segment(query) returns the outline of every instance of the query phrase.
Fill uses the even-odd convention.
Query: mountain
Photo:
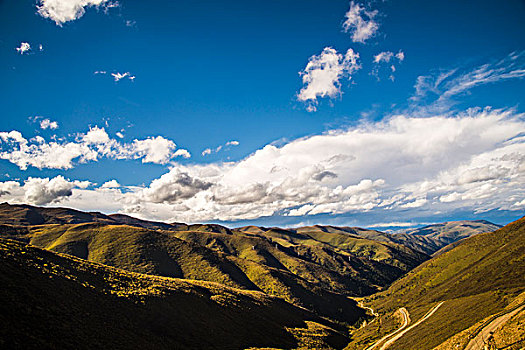
[[[392,233],[387,233],[375,230],[365,229],[357,227],[342,227],[318,225],[301,227],[289,229],[271,228],[252,226],[241,227],[236,230],[259,235],[265,234],[273,236],[278,235],[288,240],[296,241],[300,240],[304,242],[311,239],[323,242],[328,244],[337,245],[341,242],[346,242],[352,245],[351,241],[357,239],[365,239],[386,244],[392,246],[400,245],[426,254],[431,255],[450,244],[478,233],[491,232],[501,227],[501,226],[483,220],[473,221],[460,221],[448,222],[426,226],[422,228],[403,230]]]
[[[304,309],[292,305],[278,298],[254,291],[248,291],[227,287],[219,284],[137,274],[25,245],[21,242],[0,238],[0,342],[2,348],[19,349],[62,349],[66,348],[85,349],[103,348],[120,349],[242,349],[252,347],[268,347],[291,348],[302,347],[343,348],[348,341],[341,327],[323,319]]]
[[[268,294],[279,296],[292,303],[314,310],[322,315],[351,324],[359,318],[360,310],[345,294],[362,295],[376,290],[375,283],[387,284],[403,273],[401,269],[376,261],[316,247],[284,247],[263,237],[258,237],[195,231],[155,231],[127,225],[108,225],[100,223],[82,223],[84,224],[41,225],[22,227],[5,225],[0,227],[0,235],[18,240],[56,252],[69,254],[87,260],[136,272],[155,275],[217,282],[231,287],[262,291]]]
[[[439,242],[438,245],[441,248],[447,245],[462,239],[467,238],[479,233],[492,232],[502,227],[502,226],[483,220],[472,221],[468,220],[462,221],[454,221],[430,225],[424,227],[399,231],[393,235],[395,240],[399,234],[402,241],[405,241],[407,236],[417,237],[429,239]]]
[[[101,213],[95,212],[88,213],[68,208],[44,208],[21,204],[17,205],[11,205],[7,203],[0,203],[0,223],[10,225],[20,225],[24,226],[29,225],[54,224],[69,224],[91,222],[116,223],[115,221],[108,216]]]
[[[87,260],[136,272],[154,275],[217,282],[231,287],[260,291],[280,297],[293,304],[307,308],[333,320],[353,324],[361,317],[362,312],[348,296],[361,296],[373,293],[387,286],[402,275],[427,259],[427,255],[398,244],[384,243],[358,237],[347,232],[317,234],[313,232],[294,233],[284,230],[275,229],[258,234],[237,229],[231,230],[218,225],[157,224],[121,215],[109,215],[86,213],[58,208],[44,208],[2,205],[2,218],[16,217],[13,213],[26,212],[37,213],[46,219],[46,224],[30,225],[32,221],[12,220],[0,221],[0,236],[7,237],[56,252],[69,254]],[[96,222],[75,222],[92,219]],[[66,216],[71,223],[63,223]],[[58,213],[59,217],[53,218]]]
[[[476,334],[476,329],[483,326],[483,322],[489,321],[512,310],[517,305],[522,305],[525,300],[525,217],[493,232],[477,234],[455,243],[453,247],[425,262],[394,283],[385,291],[365,298],[363,302],[382,316],[352,333],[352,340],[347,349],[362,349],[400,326],[401,320],[400,307],[409,311],[411,321],[419,320],[426,313],[443,302],[430,317],[416,327],[410,330],[390,345],[389,350],[432,349],[447,341],[453,341],[449,348],[464,348],[469,340],[469,336]],[[443,345],[442,349],[448,348]]]

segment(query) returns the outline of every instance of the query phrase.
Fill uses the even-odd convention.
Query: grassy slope
[[[354,339],[348,349],[360,349],[397,326],[381,327],[382,321],[387,319],[397,308],[404,306],[409,310],[413,321],[417,320],[428,310],[439,301],[445,301],[442,307],[429,319],[394,343],[389,349],[401,349],[405,350],[416,349],[431,349],[455,334],[460,332],[486,317],[502,310],[517,295],[525,290],[525,217],[492,233],[479,234],[462,241],[454,248],[424,263],[393,284],[387,291],[374,295],[366,299],[365,304],[370,305],[383,316],[380,320],[376,320],[353,334]]]
[[[297,266],[307,262],[286,255],[261,238],[244,238],[226,234],[199,232],[185,232],[155,231],[124,225],[107,225],[95,223],[72,225],[42,225],[26,227],[28,234],[20,235],[12,234],[8,237],[21,239],[39,247],[62,253],[70,254],[87,260],[141,273],[216,282],[237,288],[263,291],[271,295],[275,295],[295,304],[306,307],[332,319],[352,324],[363,316],[363,311],[352,301],[320,282],[323,278],[340,277],[321,266],[312,264],[318,273],[317,279],[308,280],[297,271],[292,272],[278,261],[288,265],[287,259]],[[260,248],[252,250],[253,244],[258,244]],[[176,235],[184,236],[186,240],[179,239]],[[220,244],[221,249],[212,248]],[[16,227],[10,230],[17,232]],[[188,235],[197,236],[192,239]]]
[[[467,220],[461,221],[454,221],[430,225],[424,227],[413,229],[404,230],[399,233],[403,236],[407,236],[431,239],[438,242],[439,248],[462,239],[467,238],[480,233],[492,232],[502,227],[501,226],[482,220],[473,221]]]
[[[0,239],[0,345],[4,348],[69,348],[84,349],[101,348],[124,349],[138,348],[143,349],[243,349],[249,347],[268,347],[293,348],[300,344],[320,344],[324,347],[342,348],[347,339],[333,329],[334,325],[305,310],[259,292],[239,290],[212,283],[157,277],[133,273],[46,251],[7,239]]]

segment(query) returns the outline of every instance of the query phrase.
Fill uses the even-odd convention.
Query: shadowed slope
[[[346,337],[333,330],[334,325],[321,319],[309,312],[259,292],[243,291],[208,282],[201,282],[142,275],[100,265],[27,246],[12,240],[0,239],[0,344],[6,348],[67,348],[86,349],[101,348],[124,349],[243,349],[249,347],[269,347],[292,348],[297,346],[298,341],[307,344],[311,342],[320,343],[325,347],[341,348],[346,342]],[[319,332],[307,332],[313,327]]]
[[[278,258],[270,258],[270,252],[264,250],[265,244],[270,250],[279,249],[259,238],[261,249],[254,250],[250,238],[236,237],[230,234],[202,232],[188,232],[154,231],[126,225],[108,225],[97,223],[86,223],[74,225],[39,225],[22,228],[18,227],[11,227],[11,232],[23,231],[21,235],[10,233],[8,237],[18,239],[39,247],[139,273],[217,282],[231,287],[263,291],[271,295],[282,297],[287,301],[308,308],[333,319],[352,324],[363,315],[363,311],[357,307],[354,301],[339,293],[327,283],[322,283],[323,279],[338,275],[321,266],[314,265],[322,277],[308,279],[298,271],[291,271],[279,262]],[[285,255],[275,255],[282,260],[288,259],[297,267],[307,262]],[[259,254],[267,254],[266,260],[258,259]],[[218,244],[222,244],[221,249],[214,249]],[[177,234],[186,239],[177,238]]]

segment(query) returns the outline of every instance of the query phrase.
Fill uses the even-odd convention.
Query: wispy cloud
[[[525,77],[525,51],[518,53],[512,53],[506,57],[496,62],[488,64],[484,64],[473,69],[457,68],[441,71],[435,74],[423,76],[419,76],[414,87],[415,93],[411,99],[414,105],[413,108],[421,111],[427,114],[442,113],[450,109],[456,102],[456,98],[479,86],[490,84],[512,79],[521,79]]]
[[[344,56],[331,47],[327,47],[318,55],[311,56],[305,69],[300,73],[304,86],[300,91],[297,97],[300,102],[307,102],[307,111],[315,111],[318,103],[317,99],[325,97],[333,98],[341,95],[341,84],[340,80],[343,78],[350,80],[353,73],[362,67],[358,64],[359,54],[349,48]]]
[[[77,20],[85,14],[86,8],[93,7],[100,8],[101,6],[106,14],[110,8],[118,7],[119,5],[118,1],[100,0],[39,0],[39,5],[37,5],[38,14],[43,17],[53,20],[58,26],[62,26],[65,22]]]
[[[122,73],[116,72],[118,73],[111,73],[111,74],[113,77],[115,82],[117,82],[126,77],[132,81],[135,79],[135,76],[133,76],[128,72]]]
[[[136,78],[136,76],[130,74],[130,72],[125,72],[123,73],[117,72],[113,73],[110,73],[111,77],[113,78],[115,82],[119,82],[121,80],[125,78],[129,79],[130,81],[134,81]],[[109,73],[105,70],[98,70],[93,72],[94,75],[106,75]]]
[[[343,31],[351,34],[351,39],[355,42],[363,43],[375,35],[379,28],[379,24],[374,19],[377,15],[379,11],[367,11],[364,6],[351,0],[349,9],[345,16],[346,19],[343,24]]]
[[[405,58],[404,52],[400,50],[399,52],[395,54],[391,51],[387,51],[381,52],[374,56],[373,63],[374,61],[374,66],[372,70],[371,75],[375,76],[380,81],[379,75],[381,66],[384,65],[390,66],[388,67],[389,75],[389,79],[393,82],[395,78],[394,73],[396,70],[396,62],[401,63]]]
[[[239,142],[235,140],[234,140],[226,142],[224,145],[220,145],[213,149],[211,148],[207,148],[203,151],[201,152],[202,156],[211,155],[209,154],[221,152],[219,151],[223,150],[223,148],[231,146],[238,146],[239,144]]]

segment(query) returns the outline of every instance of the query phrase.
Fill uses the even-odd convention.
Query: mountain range
[[[87,339],[89,332],[97,328],[105,309],[118,310],[113,319],[124,318],[129,321],[129,328],[109,330],[103,343],[126,348],[124,338],[140,334],[160,337],[159,344],[179,348],[245,348],[249,347],[361,349],[397,327],[400,307],[406,307],[415,320],[437,302],[446,301],[436,315],[442,319],[441,310],[455,311],[451,326],[441,332],[434,342],[421,342],[418,349],[431,349],[481,320],[505,309],[518,295],[523,285],[506,281],[522,277],[523,271],[506,273],[506,265],[498,265],[490,276],[489,267],[516,256],[518,269],[522,267],[521,234],[512,247],[486,243],[495,240],[503,241],[523,229],[519,225],[497,230],[500,226],[484,221],[456,221],[392,233],[360,228],[315,225],[295,228],[285,228],[251,226],[230,228],[214,224],[193,224],[152,222],[120,214],[89,213],[65,208],[46,208],[2,203],[0,207],[0,241],[3,251],[2,278],[6,287],[3,322],[5,326],[14,320],[28,323],[19,329],[5,328],[3,339],[17,339],[31,327],[31,314],[49,324],[64,318],[78,320],[89,311],[79,300],[105,305],[66,339]],[[159,325],[155,322],[144,327],[147,318],[163,320],[182,329],[177,336],[165,330],[157,335]],[[185,297],[196,308],[183,328],[182,314],[176,313]],[[497,253],[497,260],[475,259],[480,244],[485,247],[482,254],[487,259],[492,248],[503,249],[505,254]],[[71,306],[52,305],[52,290],[60,288],[60,296]],[[505,272],[499,284],[482,283],[476,275],[494,279],[499,270]],[[481,311],[460,314],[461,307],[480,302]],[[228,342],[227,334],[245,325],[235,341]],[[216,336],[203,339],[198,333],[203,326]],[[379,311],[381,317],[373,317],[360,303]],[[408,334],[403,336],[403,340],[430,336],[422,331],[424,336]],[[111,343],[108,336],[113,332],[123,339]],[[80,299],[67,296],[85,294],[88,289],[90,294]],[[212,311],[206,312],[210,300],[214,301]],[[170,312],[159,317],[162,307]],[[161,309],[149,309],[152,302]],[[53,347],[59,346],[44,336]],[[32,305],[42,305],[36,312]],[[401,339],[391,347],[401,346]],[[365,327],[353,328],[364,322]],[[476,293],[466,292],[473,287]]]

